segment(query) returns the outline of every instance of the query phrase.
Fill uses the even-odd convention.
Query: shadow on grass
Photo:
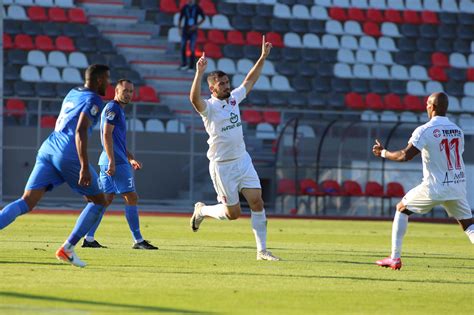
[[[205,314],[201,312],[182,309],[139,305],[127,304],[104,302],[85,300],[65,298],[48,296],[44,295],[37,295],[22,293],[14,292],[10,292],[0,291],[0,297],[6,297],[31,300],[36,300],[54,302],[58,302],[76,304],[80,304],[89,306],[110,307],[126,309],[132,312],[141,312],[164,313],[169,313],[192,314]],[[207,311],[206,314],[210,314]]]
[[[8,264],[27,265],[39,265],[50,266],[54,266],[65,265],[62,263],[55,263],[39,262],[21,261],[0,261],[0,264]]]

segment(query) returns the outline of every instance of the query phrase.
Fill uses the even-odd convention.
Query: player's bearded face
[[[133,84],[126,82],[124,82],[119,88],[118,95],[119,101],[124,104],[128,104],[131,100],[133,96],[134,88]]]
[[[230,84],[229,80],[227,76],[223,76],[216,81],[214,85],[215,96],[219,99],[222,100],[229,98],[231,90],[230,89]]]

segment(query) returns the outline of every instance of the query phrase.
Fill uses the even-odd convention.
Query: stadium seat
[[[42,116],[40,122],[40,127],[43,128],[47,128],[52,129],[55,127],[56,121],[56,117],[54,116],[48,115],[44,115],[46,116]]]
[[[35,49],[32,38],[30,35],[24,34],[17,34],[14,38],[13,44],[14,42],[14,48],[18,49],[27,50],[31,50]]]
[[[55,49],[57,49],[56,48],[51,37],[50,37],[46,35],[39,35],[35,37],[35,45],[37,49],[45,51],[51,51]]]
[[[209,30],[209,31],[207,35],[208,40],[212,42],[213,43],[220,45],[227,44],[227,40],[226,40],[224,32],[220,30]],[[205,43],[206,40],[206,37],[204,36],[200,36],[203,37]],[[204,33],[201,29],[201,34],[205,34]]]
[[[41,81],[41,78],[37,67],[28,65],[24,65],[21,69],[20,76],[21,80],[31,82],[37,82]]]
[[[263,122],[263,117],[261,112],[260,111],[252,110],[246,110],[242,111],[242,121],[243,121],[251,125],[256,125],[262,122]]]
[[[281,122],[281,116],[280,112],[276,111],[264,111],[263,114],[263,122],[266,122],[276,126],[280,124]]]
[[[448,81],[448,77],[444,69],[446,68],[439,66],[433,66],[428,70],[428,74],[432,80],[438,81],[441,82],[446,82]]]
[[[382,34],[378,23],[372,22],[368,21],[370,22],[365,22],[363,25],[363,32],[368,35],[375,37],[380,37]]]
[[[16,5],[10,5],[9,7],[8,5],[7,11],[6,18],[17,20],[28,20],[25,10],[22,6]]]
[[[163,132],[164,134],[165,130],[164,124],[161,120],[153,118],[154,119],[148,119],[145,123],[145,131],[148,132]]]
[[[300,188],[300,193],[301,195],[314,196],[324,196],[324,192],[321,191],[318,184],[312,179],[308,178],[304,179],[303,179],[299,181]],[[293,184],[294,186],[294,182],[292,180]]]
[[[186,129],[185,124],[176,119],[171,119],[173,120],[169,120],[166,125],[166,132],[169,133],[185,133],[186,131]]]
[[[29,18],[31,21],[40,22],[45,22],[49,20],[47,14],[46,15],[46,11],[43,7],[37,6],[32,6],[27,9],[27,13]]]
[[[281,179],[278,181],[277,190],[277,194],[280,195],[297,195],[298,193],[296,188],[295,181],[290,179]]]
[[[48,9],[48,16],[50,21],[55,22],[64,23],[68,22],[68,18],[66,14],[66,11],[62,8],[57,7],[53,7]]]
[[[28,63],[29,65],[38,66],[45,66],[48,64],[44,52],[43,52],[39,50],[32,50],[28,52],[28,58],[27,56]]]
[[[218,59],[223,57],[223,55],[219,46],[215,44],[211,43],[208,43],[204,45],[204,49],[203,49],[206,54],[206,57]],[[197,54],[196,54],[197,56],[199,55]]]
[[[277,33],[273,32],[270,32],[266,34],[266,40],[271,43],[275,47],[283,47],[285,46],[281,35]],[[260,38],[260,42],[261,44],[261,40]]]
[[[55,88],[55,83],[39,82],[37,84],[36,82],[34,89],[35,89],[35,93],[38,97],[49,98],[54,98],[58,97],[57,92]]]
[[[256,137],[259,139],[268,140],[272,140],[276,139],[276,134],[274,129],[272,125],[268,123],[264,122],[257,124],[256,129]]]
[[[344,195],[349,196],[353,196],[355,197],[360,196],[364,196],[364,194],[360,185],[356,181],[350,180],[345,180],[342,184],[342,190]]]
[[[69,66],[66,55],[63,52],[59,51],[50,51],[48,55],[48,64],[51,66],[62,68],[68,67]]]
[[[447,55],[442,53],[436,52],[434,53],[433,54],[431,58],[432,62],[432,64],[435,66],[445,67],[449,67],[449,60]]]
[[[321,184],[320,186],[322,191],[327,195],[334,196],[340,196],[344,194],[340,186],[337,181],[333,180],[324,180]]]
[[[365,195],[371,197],[383,197],[384,195],[384,191],[382,185],[377,182],[372,181],[368,181],[366,184],[365,189]]]
[[[384,104],[382,100],[381,96],[375,93],[368,93],[366,96],[366,103],[368,108],[375,110],[380,110],[384,108]]]
[[[346,106],[352,109],[357,109],[355,110],[364,109],[367,107],[363,98],[360,94],[353,92],[346,94],[345,98],[345,102]]]
[[[386,187],[386,191],[385,195],[388,197],[403,197],[405,194],[403,186],[400,183],[396,182],[389,182]]]
[[[403,97],[403,101],[404,107],[406,110],[417,111],[424,111],[425,109],[425,107],[421,101],[420,97],[413,95],[407,95]]]
[[[62,70],[62,76],[63,82],[70,83],[75,83],[79,84],[84,82],[78,69],[77,68],[67,67]]]
[[[199,3],[205,15],[210,16],[217,14],[217,11],[214,3],[210,0],[201,0]]]
[[[21,119],[26,116],[26,106],[23,100],[17,99],[8,99],[6,100],[5,111],[5,115],[9,117],[13,117],[18,120]]]
[[[68,64],[73,67],[80,68],[86,68],[90,65],[89,64],[85,55],[81,52],[73,52],[69,54],[68,59]]]
[[[74,43],[71,38],[64,36],[58,36],[55,41],[55,45],[58,50],[69,52],[75,51],[76,49],[74,45]]]
[[[439,24],[439,20],[437,14],[433,11],[422,11],[421,14],[421,19],[424,24]]]
[[[394,110],[402,110],[405,108],[404,107],[400,98],[397,94],[391,93],[388,94],[383,97],[384,102],[385,106],[384,107],[385,109]]]
[[[58,68],[49,66],[42,68],[41,73],[41,80],[48,82],[62,83],[63,82],[59,71]]]
[[[226,16],[219,14],[215,14],[217,15],[212,16],[212,27],[216,29],[227,30],[232,30],[233,28],[230,24],[228,19]],[[205,28],[206,21],[208,21],[208,19],[207,18],[203,24],[202,23],[202,28]],[[210,28],[211,28],[211,26],[207,27]]]
[[[177,5],[175,0],[163,0],[159,1],[159,8],[160,12],[169,13],[169,14],[174,13],[178,13],[180,10],[178,6]]]

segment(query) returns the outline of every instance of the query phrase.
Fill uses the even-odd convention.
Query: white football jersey
[[[215,162],[233,160],[241,157],[246,153],[246,149],[243,137],[242,124],[240,115],[239,104],[246,96],[246,88],[242,85],[233,90],[228,100],[220,100],[212,96],[207,100],[205,100],[206,105],[206,109],[200,113],[209,137],[208,141],[209,147],[207,154],[208,159]]]
[[[466,177],[465,168],[462,156],[464,149],[464,133],[460,128],[446,117],[442,116],[435,116],[427,123],[415,129],[409,141],[418,149],[421,150],[423,166],[423,181],[421,185],[426,187],[426,193],[429,198],[433,200],[453,200],[466,198]]]

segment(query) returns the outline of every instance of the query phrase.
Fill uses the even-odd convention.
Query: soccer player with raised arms
[[[409,191],[397,205],[392,228],[392,251],[391,256],[377,261],[377,265],[390,268],[395,270],[402,268],[401,253],[403,239],[407,229],[409,215],[414,213],[423,214],[428,213],[434,206],[442,205],[448,214],[456,219],[474,245],[474,225],[471,209],[467,201],[466,188],[466,172],[462,155],[464,151],[464,132],[446,117],[448,106],[448,96],[443,93],[434,93],[428,97],[426,109],[430,120],[423,125],[416,128],[408,142],[408,146],[404,149],[397,151],[387,151],[377,139],[372,151],[374,155],[394,161],[404,162],[412,159],[421,152],[423,165],[423,179],[421,183]]]
[[[7,205],[0,213],[0,230],[11,224],[19,216],[25,214],[34,208],[46,192],[65,182],[75,191],[84,196],[89,201],[81,213],[72,232],[66,241],[56,252],[56,258],[82,268],[86,265],[74,252],[74,247],[79,241],[95,223],[106,208],[106,198],[99,185],[98,175],[89,161],[87,152],[88,138],[92,131],[93,127],[98,121],[103,107],[103,103],[99,95],[105,95],[110,75],[108,66],[95,64],[88,67],[85,72],[85,83],[83,87],[73,88],[66,96],[63,101],[60,113],[56,122],[55,129],[43,143],[38,151],[35,165],[27,182],[23,196],[19,199]]]
[[[121,194],[125,202],[125,215],[134,239],[133,249],[137,249],[154,250],[159,249],[143,239],[140,231],[138,209],[137,210],[138,196],[135,190],[134,178],[132,172],[132,168],[139,171],[143,166],[126,148],[126,122],[124,108],[132,99],[134,91],[134,86],[132,82],[126,79],[121,79],[116,84],[114,100],[106,104],[102,112],[100,127],[103,150],[99,158],[100,174],[100,181],[105,192],[108,206],[113,201],[115,194]],[[83,242],[82,247],[97,248],[105,247],[94,239],[95,232],[101,222],[102,216],[100,217],[96,224],[91,228]]]
[[[196,203],[190,224],[193,231],[197,232],[205,217],[210,217],[220,220],[237,220],[241,214],[241,209],[239,199],[239,191],[245,197],[251,209],[251,221],[257,247],[257,260],[281,260],[266,249],[267,224],[259,177],[246,150],[243,134],[239,108],[239,104],[251,90],[258,79],[262,70],[264,63],[272,48],[272,44],[266,41],[263,35],[261,56],[249,72],[241,85],[235,89],[231,90],[228,76],[223,71],[215,71],[208,74],[207,81],[212,97],[204,101],[201,97],[201,82],[208,63],[203,53],[196,65],[196,72],[190,93],[190,100],[194,108],[202,117],[206,131],[209,135],[207,156],[210,161],[209,167],[210,175],[217,193],[218,204],[209,206],[201,202]]]

